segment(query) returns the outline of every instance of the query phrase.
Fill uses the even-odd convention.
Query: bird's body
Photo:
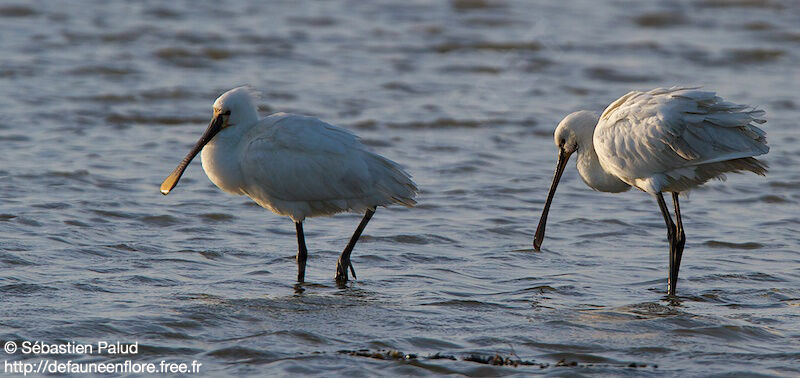
[[[631,92],[613,103],[603,112],[594,132],[593,141],[600,164],[604,170],[628,184],[654,195],[660,192],[684,192],[713,178],[721,178],[725,173],[747,170],[757,173],[766,173],[765,167],[751,156],[763,155],[769,151],[764,132],[752,123],[765,123],[761,118],[765,112],[758,110],[747,110],[746,106],[726,102],[711,92],[677,88],[667,89],[658,89],[647,92]]]
[[[764,176],[767,170],[766,164],[754,158],[768,152],[764,131],[754,125],[764,123],[763,111],[750,109],[746,106],[726,102],[712,92],[676,87],[667,89],[660,88],[645,92],[633,91],[610,104],[600,116],[588,111],[575,112],[564,118],[556,130],[554,140],[560,151],[556,174],[533,245],[538,249],[543,239],[547,214],[558,180],[569,157],[574,151],[578,153],[577,169],[586,184],[596,190],[616,193],[635,187],[656,197],[668,227],[671,249],[670,295],[674,294],[684,239],[677,194],[691,189],[715,178],[723,180],[726,173],[748,171]],[[673,192],[677,224],[673,224],[663,200],[663,192]]]
[[[350,132],[312,117],[281,113],[277,113],[260,120],[251,96],[247,88],[241,87],[229,91],[218,98],[214,105],[214,117],[208,129],[191,152],[162,184],[161,191],[165,195],[175,186],[189,162],[200,150],[203,168],[210,180],[223,191],[239,195],[246,195],[262,206],[277,214],[291,217],[296,224],[298,240],[298,282],[304,279],[306,252],[302,223],[308,217],[331,215],[344,211],[363,212],[365,216],[339,260],[336,277],[339,283],[347,282],[347,267],[354,273],[349,260],[350,253],[377,206],[400,204],[411,207],[416,203],[414,199],[418,189],[410,177],[399,165],[388,159],[368,151],[356,136]]]
[[[368,209],[395,203],[413,206],[416,186],[399,165],[367,150],[355,135],[344,129],[334,126],[312,117],[281,113],[277,113],[253,122],[249,127],[223,128],[201,153],[203,168],[211,181],[226,192],[248,196],[260,205],[279,215],[289,216],[297,223],[308,217],[331,215],[345,211],[364,212]]]

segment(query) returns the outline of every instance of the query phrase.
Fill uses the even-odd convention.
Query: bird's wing
[[[677,169],[739,158],[755,156],[767,153],[770,148],[766,145],[765,132],[754,125],[766,122],[763,118],[765,112],[725,101],[711,92],[688,88],[657,89],[647,92],[630,92],[613,103],[602,113],[594,135],[594,144],[603,164],[611,164],[616,170],[628,173],[630,178],[644,177]]]
[[[261,190],[270,197],[286,201],[331,201],[361,198],[371,190],[372,179],[363,157],[364,147],[355,135],[344,129],[331,125],[312,117],[282,114],[267,119],[265,123],[242,151],[242,167],[247,185],[248,194],[256,194]]]

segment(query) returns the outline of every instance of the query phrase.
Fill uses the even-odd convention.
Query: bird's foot
[[[335,279],[338,285],[342,286],[346,285],[349,279],[348,274],[348,267],[352,274],[354,279],[357,279],[352,263],[349,259],[344,260],[340,257],[337,263],[337,267],[336,272]]]

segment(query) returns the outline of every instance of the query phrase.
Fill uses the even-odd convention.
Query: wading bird
[[[307,253],[302,223],[306,217],[327,216],[346,211],[365,212],[364,216],[338,260],[335,276],[336,282],[343,286],[348,280],[348,269],[357,278],[349,257],[361,234],[378,206],[398,204],[410,207],[415,205],[414,198],[418,190],[411,178],[397,163],[368,151],[356,136],[347,130],[334,126],[312,117],[281,113],[277,113],[260,120],[252,96],[247,87],[237,87],[221,95],[213,104],[213,116],[207,129],[193,148],[161,185],[161,193],[166,195],[175,187],[187,166],[200,151],[203,169],[211,181],[224,192],[240,195],[246,195],[263,207],[279,215],[289,216],[295,222],[298,245],[297,261],[298,269],[297,282],[304,282]]]
[[[764,131],[756,126],[765,122],[763,111],[724,101],[714,93],[690,88],[673,87],[668,89],[659,88],[646,92],[632,91],[610,104],[600,116],[588,111],[579,111],[568,115],[559,124],[554,133],[554,140],[559,150],[557,166],[532,246],[538,251],[544,238],[546,222],[551,202],[569,157],[577,151],[577,168],[584,182],[595,190],[614,193],[626,191],[632,186],[655,196],[667,227],[667,236],[670,244],[668,295],[674,296],[685,239],[678,198],[678,194],[700,185],[713,178],[724,180],[724,173],[748,171],[764,176],[767,171],[767,164],[752,157],[769,152]],[[676,222],[673,222],[663,196],[663,192],[672,192]]]

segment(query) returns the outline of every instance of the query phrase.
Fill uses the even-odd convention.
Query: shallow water
[[[646,5],[615,1],[570,1],[534,6],[524,1],[456,0],[448,2],[407,1],[253,2],[62,2],[32,1],[0,4],[0,142],[0,341],[38,340],[49,343],[116,341],[141,345],[136,356],[59,356],[76,361],[201,361],[204,374],[431,375],[448,373],[470,375],[740,375],[744,373],[784,376],[800,375],[800,215],[800,151],[797,127],[800,86],[800,8],[791,1],[680,1]],[[628,90],[697,83],[735,102],[753,104],[768,111],[769,177],[739,174],[696,190],[682,202],[687,238],[677,302],[665,300],[668,247],[656,201],[640,191],[614,195],[588,190],[570,164],[555,199],[542,253],[532,252],[531,241],[556,161],[551,132],[563,115],[581,108],[599,110]],[[305,227],[309,250],[308,285],[295,291],[295,240],[292,222],[261,209],[246,198],[226,195],[212,185],[196,160],[171,196],[160,196],[158,186],[204,130],[215,98],[225,90],[246,82],[263,91],[262,115],[278,110],[310,114],[356,131],[374,150],[407,166],[422,190],[417,208],[379,208],[353,255],[359,279],[339,290],[332,281],[337,256],[361,217],[355,214],[308,220]],[[463,360],[469,356],[490,357],[496,354],[536,365],[494,366]],[[418,358],[388,360],[361,356],[394,349]],[[35,362],[42,356],[4,355],[5,360]]]

